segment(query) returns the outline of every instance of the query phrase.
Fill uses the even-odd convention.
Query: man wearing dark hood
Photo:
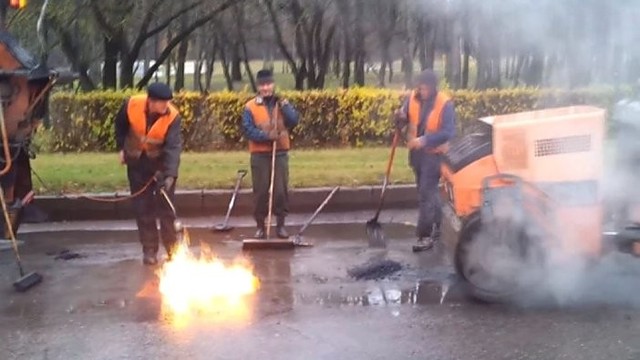
[[[415,78],[416,88],[395,115],[396,125],[400,130],[407,125],[407,145],[409,149],[409,162],[414,172],[419,196],[419,213],[416,232],[417,238],[417,244],[413,246],[413,250],[417,252],[431,249],[440,236],[441,206],[439,194],[440,168],[443,154],[447,151],[449,142],[456,134],[454,105],[450,98],[438,90],[438,78],[432,70],[425,70]]]

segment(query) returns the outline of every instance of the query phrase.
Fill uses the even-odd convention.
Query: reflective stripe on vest
[[[258,104],[255,98],[246,103],[246,109],[248,109],[252,115],[254,124],[264,132],[268,134],[273,128],[273,123],[277,123],[277,130],[281,135],[276,142],[277,145],[276,150],[289,150],[290,146],[290,141],[288,131],[284,124],[283,116],[277,104],[275,105],[273,113],[275,118],[274,120],[268,111],[268,107],[264,103]],[[249,139],[249,150],[251,153],[266,152],[272,152],[272,142],[256,142]]]
[[[127,108],[127,115],[130,126],[129,134],[125,146],[125,150],[129,156],[137,158],[144,152],[150,157],[154,158],[159,156],[161,152],[161,146],[165,141],[169,128],[178,115],[178,111],[173,105],[169,104],[169,109],[168,113],[159,117],[147,131],[147,95],[137,95],[130,97]]]
[[[450,101],[449,97],[441,92],[437,93],[434,103],[433,108],[427,118],[425,128],[425,134],[432,133],[439,131],[441,127],[443,110],[446,104]],[[410,94],[408,113],[409,129],[407,136],[407,142],[417,137],[418,126],[420,121],[421,103],[415,91]],[[448,142],[434,149],[427,150],[427,152],[436,153],[442,153],[448,151]]]

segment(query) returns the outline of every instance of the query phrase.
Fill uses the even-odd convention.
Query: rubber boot
[[[285,218],[283,217],[278,217],[277,222],[276,234],[278,238],[285,239],[289,238],[289,235],[285,228]]]
[[[254,238],[259,239],[265,239],[266,237],[266,233],[264,220],[260,221],[257,221],[257,230],[254,236]]]

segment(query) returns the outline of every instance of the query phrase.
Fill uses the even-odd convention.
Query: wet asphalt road
[[[163,313],[155,275],[151,269],[142,266],[135,232],[106,232],[68,231],[52,233],[25,233],[20,236],[27,243],[21,248],[26,266],[44,275],[44,282],[24,295],[15,293],[11,287],[17,273],[10,252],[0,252],[0,359],[588,359],[640,359],[640,309],[603,307],[527,309],[478,303],[468,299],[439,248],[429,253],[413,254],[411,250],[413,227],[400,225],[384,226],[392,241],[386,251],[367,249],[363,222],[356,225],[346,224],[311,226],[306,237],[317,246],[293,251],[263,252],[247,255],[261,281],[261,288],[236,317],[202,317],[181,325]],[[207,242],[222,259],[230,260],[242,254],[239,236],[251,234],[251,229],[239,229],[230,234],[214,235],[204,230],[191,230],[191,238]],[[402,271],[380,281],[354,281],[346,271],[373,258],[393,259],[403,265]],[[55,254],[67,249],[83,257],[70,260],[55,260]]]

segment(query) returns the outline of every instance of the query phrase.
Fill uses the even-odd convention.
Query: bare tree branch
[[[171,39],[154,64],[150,67],[141,80],[137,83],[136,87],[140,89],[146,85],[163,62],[170,56],[173,49],[178,45],[194,31],[204,25],[211,21],[220,13],[227,9],[235,3],[240,2],[245,0],[228,0],[203,17],[194,22]]]

